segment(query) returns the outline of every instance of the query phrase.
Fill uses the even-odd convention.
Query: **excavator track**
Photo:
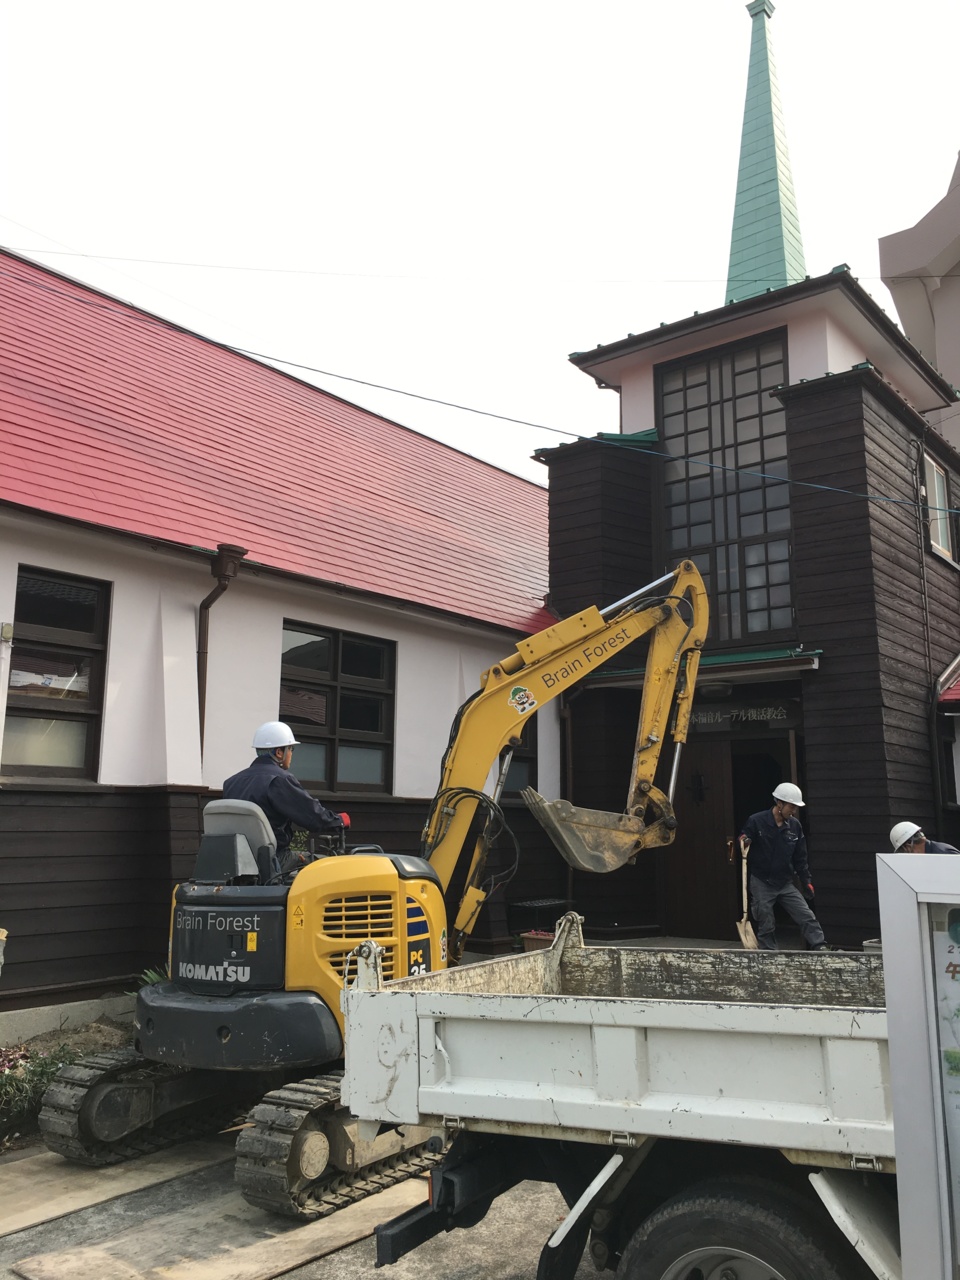
[[[95,1167],[108,1166],[221,1130],[242,1110],[235,1101],[226,1107],[196,1102],[181,1112],[172,1113],[115,1141],[107,1142],[88,1136],[83,1132],[82,1111],[84,1101],[95,1086],[147,1075],[166,1077],[173,1069],[146,1061],[131,1047],[97,1055],[63,1067],[45,1093],[39,1119],[40,1132],[47,1148],[73,1162]]]
[[[241,1131],[237,1143],[236,1179],[247,1202],[279,1215],[306,1220],[327,1216],[383,1189],[429,1170],[439,1158],[423,1144],[348,1173],[333,1168],[312,1182],[291,1177],[291,1170],[296,1167],[296,1143],[310,1120],[325,1112],[334,1112],[339,1107],[342,1072],[334,1072],[295,1083],[270,1092],[251,1113],[252,1125]]]

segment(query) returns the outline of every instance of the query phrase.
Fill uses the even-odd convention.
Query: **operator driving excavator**
[[[354,969],[353,949],[371,937],[384,948],[384,977],[399,978],[456,963],[496,878],[486,875],[488,849],[505,824],[499,801],[512,755],[528,718],[645,634],[650,636],[628,802],[622,815],[586,810],[526,790],[522,795],[568,862],[579,869],[603,873],[633,860],[641,850],[670,844],[676,827],[672,799],[709,617],[705,589],[697,567],[685,560],[676,570],[601,611],[592,606],[520,642],[513,653],[481,675],[481,688],[457,711],[418,856],[385,853],[379,846],[333,847],[288,876],[276,876],[275,837],[260,807],[240,800],[208,803],[194,878],[175,887],[172,906],[168,980],[143,987],[137,998],[135,1047],[63,1067],[45,1095],[39,1126],[48,1148],[82,1164],[107,1165],[226,1125],[252,1105],[236,1144],[236,1174],[243,1196],[254,1205],[298,1219],[320,1217],[425,1167],[431,1160],[429,1131],[393,1130],[365,1142],[339,1097],[344,1028],[339,996]],[[675,744],[668,788],[660,791],[654,780],[666,734]],[[449,926],[443,896],[459,867],[464,888]]]

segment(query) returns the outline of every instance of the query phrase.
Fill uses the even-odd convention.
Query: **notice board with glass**
[[[954,855],[882,854],[877,858],[897,1169],[903,1280],[960,1280],[960,990],[960,858]]]

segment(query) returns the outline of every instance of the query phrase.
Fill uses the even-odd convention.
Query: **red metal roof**
[[[547,493],[540,487],[83,285],[0,250],[0,500],[112,530],[213,550],[219,542],[248,548],[247,561],[528,633],[553,621],[541,606],[547,587]]]

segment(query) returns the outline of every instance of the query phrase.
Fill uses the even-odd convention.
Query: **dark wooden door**
[[[735,835],[734,826],[731,754],[729,742],[716,740],[694,741],[684,746],[674,803],[678,826],[675,841],[660,854],[660,900],[662,929],[669,936],[730,940],[737,939],[736,921],[741,917],[739,867],[728,862],[727,840]]]

